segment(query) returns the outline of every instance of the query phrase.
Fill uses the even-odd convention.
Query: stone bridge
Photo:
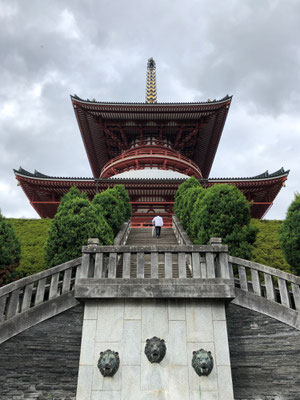
[[[68,399],[75,398],[78,371],[79,345],[77,345],[75,358],[70,361],[73,366],[71,377],[54,362],[60,357],[54,352],[50,374],[58,373],[51,385],[43,375],[37,382],[32,375],[27,381],[21,366],[15,365],[23,350],[15,345],[25,337],[51,321],[61,320],[56,329],[65,331],[64,318],[68,321],[68,316],[75,315],[77,325],[82,313],[81,303],[86,304],[82,335],[79,328],[77,341],[82,340],[77,395],[77,400],[136,398],[166,399],[171,395],[191,400],[203,395],[203,399],[229,400],[233,398],[227,383],[222,381],[222,375],[233,378],[234,399],[257,399],[267,400],[300,399],[300,352],[300,278],[276,269],[228,255],[227,247],[217,238],[212,238],[208,246],[194,246],[174,216],[172,228],[165,228],[160,239],[152,238],[150,229],[130,229],[130,223],[124,224],[115,241],[114,246],[99,246],[97,240],[90,239],[88,245],[83,248],[82,257],[12,283],[0,289],[0,339],[2,360],[0,364],[1,377],[0,399]],[[94,325],[98,323],[97,317],[90,317],[94,313],[101,313],[100,303],[109,306],[112,300],[115,304],[111,310],[114,314],[123,307],[129,316],[141,304],[156,301],[152,313],[165,307],[168,311],[168,327],[174,326],[174,339],[169,328],[167,348],[175,351],[176,336],[185,322],[186,343],[177,345],[191,348],[199,343],[212,343],[216,364],[216,375],[208,385],[206,380],[201,386],[188,367],[179,373],[187,374],[186,390],[176,389],[176,381],[173,385],[162,382],[157,386],[157,381],[143,382],[143,371],[149,367],[139,364],[140,353],[133,361],[134,346],[127,342],[136,343],[132,332],[128,333],[128,339],[100,340]],[[129,361],[123,365],[123,377],[135,370],[140,377],[141,386],[135,395],[127,390],[123,383],[118,382],[111,388],[97,378],[88,378],[89,374],[95,375],[94,359],[90,360],[88,354],[91,350],[90,340],[94,333],[96,342],[120,345]],[[201,322],[212,326],[212,336],[196,336],[188,330],[189,316],[193,309],[190,302],[200,304],[199,313],[205,315],[209,304],[212,320],[192,320],[202,330]],[[124,327],[141,318],[142,330],[151,331],[142,318],[132,315],[121,320]],[[36,338],[31,344],[26,338],[27,348],[32,348],[34,370],[39,369],[34,360]],[[185,306],[185,316],[179,316],[181,308],[170,306],[179,302]],[[223,350],[218,353],[218,347],[229,346],[231,361]],[[181,359],[173,362],[173,367],[183,368]],[[66,374],[67,388],[58,380]],[[140,314],[147,313],[149,307],[142,304]],[[43,356],[39,361],[41,370],[45,369]],[[43,340],[39,336],[37,345],[43,347]],[[282,349],[271,348],[276,343],[282,345]],[[245,348],[253,355],[249,362]],[[223,310],[219,304],[225,304],[227,319]],[[45,360],[48,339],[45,335]],[[70,340],[61,332],[67,344]],[[22,384],[18,386],[18,379],[21,375]],[[160,326],[155,332],[164,332]],[[267,363],[278,362],[278,366]],[[142,332],[139,341],[145,337]],[[105,314],[104,320],[111,318]],[[257,356],[254,363],[253,352]]]

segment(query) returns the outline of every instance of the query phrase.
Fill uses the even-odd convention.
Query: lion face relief
[[[114,376],[114,375],[117,371],[119,367],[120,361],[118,352],[115,352],[109,349],[105,351],[100,353],[100,357],[98,361],[98,367],[102,375],[105,377],[109,376],[110,377]]]
[[[166,353],[166,348],[165,341],[156,337],[152,337],[154,338],[148,339],[146,340],[145,353],[148,359],[151,363],[160,363],[163,359]]]
[[[213,358],[210,351],[207,351],[203,349],[201,349],[197,351],[193,351],[192,365],[196,373],[200,376],[204,375],[205,376],[209,375],[211,372],[213,368]]]

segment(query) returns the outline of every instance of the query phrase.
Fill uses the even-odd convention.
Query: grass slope
[[[251,260],[268,266],[288,272],[293,273],[292,269],[289,265],[285,260],[281,249],[279,243],[278,235],[278,231],[282,221],[274,220],[264,220],[252,219],[250,223],[258,228],[257,238],[255,242]]]
[[[27,275],[30,275],[41,271],[47,268],[44,257],[44,244],[48,236],[48,232],[51,221],[50,219],[8,219],[13,225],[15,232],[21,243],[21,257],[20,264],[17,270]]]

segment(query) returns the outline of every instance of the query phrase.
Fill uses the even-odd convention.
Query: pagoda
[[[261,218],[266,214],[287,178],[289,171],[279,170],[271,174],[267,172],[257,176],[242,178],[209,178],[210,172],[230,106],[232,97],[228,95],[219,100],[191,103],[157,103],[156,67],[154,59],[150,58],[147,66],[146,103],[118,103],[84,100],[75,95],[70,97],[93,174],[93,178],[68,178],[48,176],[37,171],[31,173],[21,168],[14,170],[15,176],[32,205],[41,218],[54,217],[61,198],[72,186],[76,186],[87,194],[90,200],[98,193],[117,184],[124,184],[129,194],[133,210],[132,227],[151,225],[153,214],[159,214],[164,218],[166,225],[170,225],[173,212],[174,196],[179,185],[188,177],[193,176],[197,178],[203,187],[209,187],[215,184],[225,183],[237,186],[251,203],[251,215],[255,218]],[[141,170],[151,173],[154,177],[141,177]],[[155,177],[158,171],[166,171],[164,178]],[[135,171],[130,178],[125,176],[128,171]]]

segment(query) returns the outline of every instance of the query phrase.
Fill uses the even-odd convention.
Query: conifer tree
[[[128,193],[125,188],[124,185],[120,184],[114,186],[113,190],[116,194],[119,199],[123,202],[124,206],[124,220],[127,221],[131,218],[132,212],[132,208],[130,203],[130,199]]]
[[[234,256],[249,259],[251,256],[252,246],[256,237],[257,229],[250,225],[250,207],[245,197],[236,187],[225,184],[219,184],[206,189],[204,196],[199,199],[195,205],[195,211],[193,214],[193,230],[196,236],[194,240],[196,244],[208,244],[210,237],[221,237],[223,242],[228,245],[229,253]]]
[[[279,233],[279,238],[281,247],[283,251],[285,259],[290,265],[296,274],[300,276],[300,194],[296,193],[293,201],[289,207],[287,213],[286,218],[281,226]]]
[[[185,192],[189,189],[193,187],[201,187],[200,183],[199,182],[196,178],[192,176],[192,177],[183,182],[178,188],[175,195],[174,207],[174,211],[177,217],[181,220],[181,214],[183,209],[183,205],[185,197]]]
[[[115,236],[117,234],[121,226],[125,220],[124,209],[122,209],[123,203],[116,195],[116,191],[113,189],[108,189],[100,193],[95,196],[92,203],[97,210],[99,214],[103,216],[106,220],[108,224],[112,229]]]
[[[13,227],[10,222],[5,219],[0,212],[0,268],[4,268],[9,266],[19,261],[21,256],[21,248],[20,243],[15,234]]]
[[[108,245],[113,244],[113,234],[112,230],[105,219],[89,201],[85,193],[81,193],[77,188],[72,188],[63,198],[56,214],[51,223],[49,231],[49,236],[45,246],[46,254],[46,261],[48,266],[51,267],[73,259],[80,256],[82,246],[87,244],[88,238],[98,238],[100,245]]]
[[[22,277],[22,274],[16,272],[17,267],[21,256],[21,248],[20,243],[18,239],[15,234],[12,224],[4,218],[0,211],[0,286],[2,286]]]

